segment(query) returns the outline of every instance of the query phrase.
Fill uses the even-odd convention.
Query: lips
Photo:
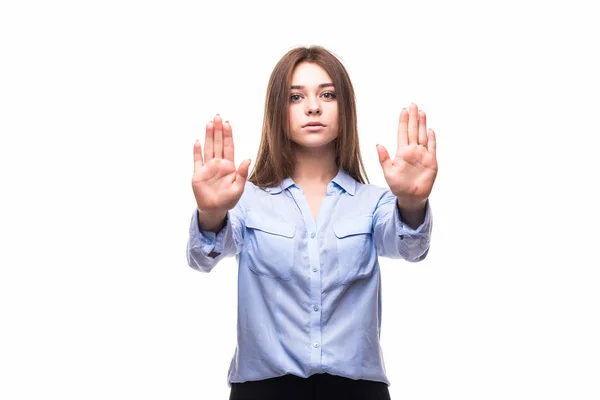
[[[307,127],[313,126],[318,127],[324,127],[325,125],[319,122],[310,122],[302,126],[304,127],[302,128]]]

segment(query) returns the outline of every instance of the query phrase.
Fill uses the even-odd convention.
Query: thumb
[[[384,172],[390,168],[392,167],[392,162],[391,160],[388,152],[384,146],[377,144],[376,146],[378,154],[379,161],[381,165]]]
[[[248,176],[249,168],[251,161],[252,160],[248,159],[242,162],[238,168],[235,181],[235,184],[239,186],[244,186]]]

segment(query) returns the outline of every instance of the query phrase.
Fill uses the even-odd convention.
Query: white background
[[[600,399],[600,263],[598,257],[598,120],[599,100],[598,23],[589,1],[550,2],[514,1],[492,2],[271,2],[123,1],[4,1],[0,7],[0,231],[0,399],[227,399],[226,375],[236,342],[236,260],[226,260],[208,275],[187,267],[185,251],[189,224],[195,204],[191,188],[193,144],[217,111],[233,124],[237,163],[255,156],[260,138],[266,82],[277,60],[295,45],[321,44],[339,56],[348,70],[356,90],[362,151],[371,183],[385,185],[374,145],[383,143],[393,154],[399,111],[413,101],[428,114],[428,125],[437,132],[439,172],[431,199],[435,223],[429,257],[417,265],[382,259],[384,308],[382,341],[392,399]]]

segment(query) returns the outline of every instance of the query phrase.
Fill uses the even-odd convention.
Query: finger
[[[400,113],[399,123],[398,128],[397,147],[398,151],[400,147],[408,145],[408,111],[404,107]]]
[[[409,108],[408,132],[408,145],[418,145],[418,108],[416,104],[412,103]]]
[[[203,165],[202,150],[200,142],[197,139],[194,145],[193,149],[194,163],[194,172],[198,171]]]
[[[387,150],[384,146],[377,144],[377,149],[379,161],[384,171],[384,173],[392,167],[392,162],[390,158],[389,154]]]
[[[241,189],[245,184],[248,176],[249,168],[251,161],[252,160],[248,159],[242,162],[238,168],[236,175],[235,181],[234,183],[238,189]]]
[[[435,157],[436,157],[436,137],[435,132],[431,129],[429,129],[428,141],[427,146],[429,152]]]
[[[214,150],[214,158],[223,158],[223,124],[222,119],[219,114],[217,114],[214,121],[214,140],[213,144]]]
[[[232,129],[229,121],[225,121],[223,125],[223,152],[224,158],[235,163],[234,158],[234,144],[232,134]]]
[[[418,144],[420,145],[427,146],[427,136],[426,119],[426,115],[424,111],[420,111],[419,116],[418,137]]]
[[[213,121],[211,121],[207,124],[206,128],[206,132],[204,150],[204,158],[205,162],[207,162],[214,158],[213,144],[214,132],[214,125]]]

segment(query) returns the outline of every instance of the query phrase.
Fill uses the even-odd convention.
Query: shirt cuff
[[[397,235],[402,239],[406,236],[428,236],[430,232],[431,228],[431,212],[429,199],[427,199],[425,209],[425,217],[423,223],[414,229],[403,221],[400,216],[399,210],[397,204],[395,204],[394,211],[394,220],[397,222],[396,227]]]
[[[229,213],[228,211],[225,217],[225,222],[223,228],[217,233],[200,230],[198,221],[199,211],[196,209],[193,214],[192,220],[190,226],[190,237],[192,248],[199,248],[207,256],[216,254],[217,255],[223,253],[223,240],[227,231],[230,227],[230,222]]]

